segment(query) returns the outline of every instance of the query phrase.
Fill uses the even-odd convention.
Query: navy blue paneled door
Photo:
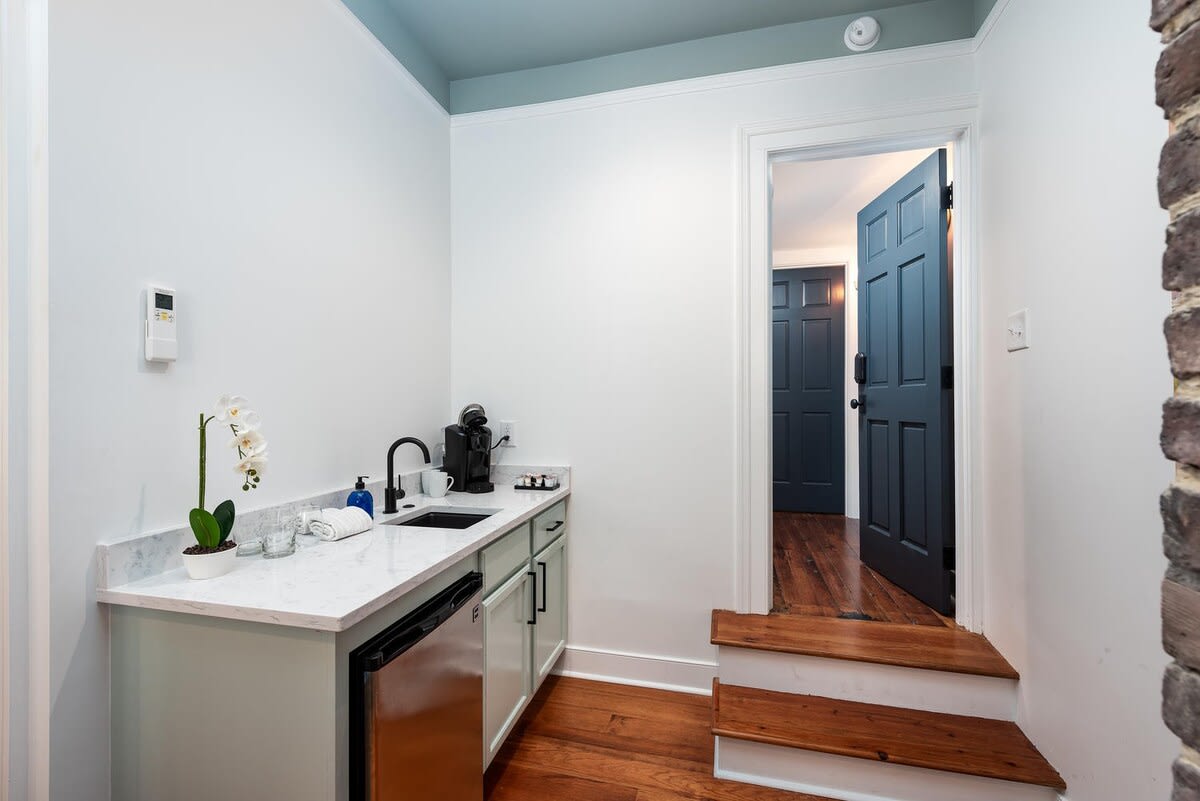
[[[772,296],[773,454],[774,510],[838,514],[845,512],[845,309],[844,267],[773,270]]]
[[[941,613],[952,614],[954,549],[952,377],[953,373],[946,152],[940,149],[860,212],[858,218],[859,359],[866,360],[858,397],[861,501],[861,557],[866,564]]]

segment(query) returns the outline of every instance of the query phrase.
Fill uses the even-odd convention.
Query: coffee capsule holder
[[[560,483],[558,475],[548,474],[542,474],[528,473],[519,477],[514,485],[514,489],[519,490],[550,491],[556,490],[560,488]]]

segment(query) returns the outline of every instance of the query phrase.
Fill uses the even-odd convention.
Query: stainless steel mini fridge
[[[480,605],[483,576],[471,572],[351,653],[350,745],[352,801],[482,801],[483,647]]]

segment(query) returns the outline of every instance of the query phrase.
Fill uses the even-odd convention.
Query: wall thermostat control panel
[[[149,284],[146,290],[145,353],[145,360],[149,362],[171,362],[177,359],[177,331],[175,294],[174,290]]]

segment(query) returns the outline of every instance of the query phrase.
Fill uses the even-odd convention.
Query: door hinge
[[[954,385],[953,379],[954,371],[953,366],[942,366],[942,389],[953,389]]]
[[[942,189],[942,210],[949,210],[954,208],[954,185],[952,183]]]

